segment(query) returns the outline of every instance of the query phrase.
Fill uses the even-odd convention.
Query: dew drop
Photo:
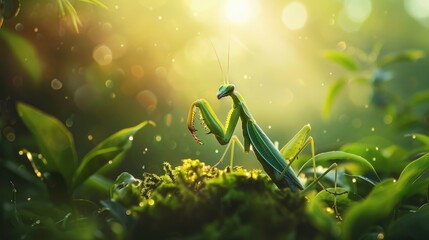
[[[375,132],[375,128],[373,126],[371,129],[372,132]]]
[[[412,139],[416,139],[416,135],[412,135]]]
[[[220,152],[219,151],[217,148],[215,151],[216,154]]]
[[[155,201],[152,199],[148,199],[148,203],[151,207],[152,206],[155,204]]]
[[[354,183],[358,182],[357,181],[356,178],[353,178],[352,181]]]
[[[113,163],[112,159],[111,161],[110,159],[108,162],[109,165]]]
[[[133,136],[129,136],[128,140],[131,141],[133,141],[134,137],[133,139]]]
[[[89,134],[87,137],[89,141],[92,141],[93,139],[93,135]]]
[[[161,135],[156,135],[155,138],[156,142],[161,142],[162,138]]]

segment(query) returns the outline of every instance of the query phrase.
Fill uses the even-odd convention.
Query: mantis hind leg
[[[213,168],[218,166],[219,164],[223,162],[229,149],[231,148],[230,155],[230,161],[229,165],[231,169],[233,167],[234,151],[236,142],[243,151],[244,151],[244,147],[236,135],[232,135],[231,139],[221,157],[217,163],[212,166]]]
[[[337,206],[336,196],[347,192],[337,193],[337,164],[333,163],[328,169],[319,176],[317,176],[316,160],[315,155],[315,145],[314,140],[311,136],[306,139],[307,135],[311,129],[310,125],[305,125],[280,151],[283,156],[288,163],[287,165],[279,177],[279,179],[283,178],[286,174],[292,163],[297,159],[299,154],[309,145],[311,146],[311,156],[313,164],[313,168],[314,180],[309,184],[306,187],[303,191],[304,192],[311,188],[311,187],[317,183],[323,190],[331,194],[333,194],[334,198],[333,208],[337,217],[341,220],[341,218]],[[334,192],[327,189],[320,181],[327,174],[334,169],[335,171],[334,188]],[[298,173],[298,176],[301,172],[301,169]]]

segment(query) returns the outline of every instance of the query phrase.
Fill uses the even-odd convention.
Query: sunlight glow
[[[248,21],[257,16],[259,12],[259,4],[258,0],[229,0],[227,3],[227,13],[228,19],[232,22],[239,23],[243,23]]]
[[[303,28],[306,22],[308,17],[306,8],[302,3],[298,2],[291,2],[283,9],[282,18],[283,23],[291,30],[297,30]]]
[[[404,2],[405,8],[409,15],[413,17],[415,19],[421,24],[426,27],[429,27],[429,1],[425,0],[407,0],[405,1]]]

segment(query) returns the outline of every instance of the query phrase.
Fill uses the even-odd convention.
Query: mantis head
[[[234,84],[223,84],[219,89],[217,96],[218,99],[220,99],[226,96],[229,96],[234,92],[235,86]]]

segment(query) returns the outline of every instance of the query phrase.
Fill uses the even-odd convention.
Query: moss
[[[293,193],[289,189],[279,190],[269,178],[259,170],[247,170],[240,167],[221,169],[211,168],[198,160],[183,160],[183,164],[173,169],[168,163],[164,163],[165,174],[161,176],[145,173],[141,181],[128,181],[132,186],[122,185],[120,191],[127,187],[134,190],[137,186],[141,189],[140,202],[132,205],[125,194],[120,198],[113,196],[113,200],[117,201],[131,210],[128,214],[135,217],[136,221],[135,225],[129,234],[129,238],[184,239],[262,239],[268,236],[272,239],[318,239],[331,238],[317,231],[310,221],[309,217],[306,213],[306,199]],[[133,196],[135,201],[135,191],[131,191]]]

